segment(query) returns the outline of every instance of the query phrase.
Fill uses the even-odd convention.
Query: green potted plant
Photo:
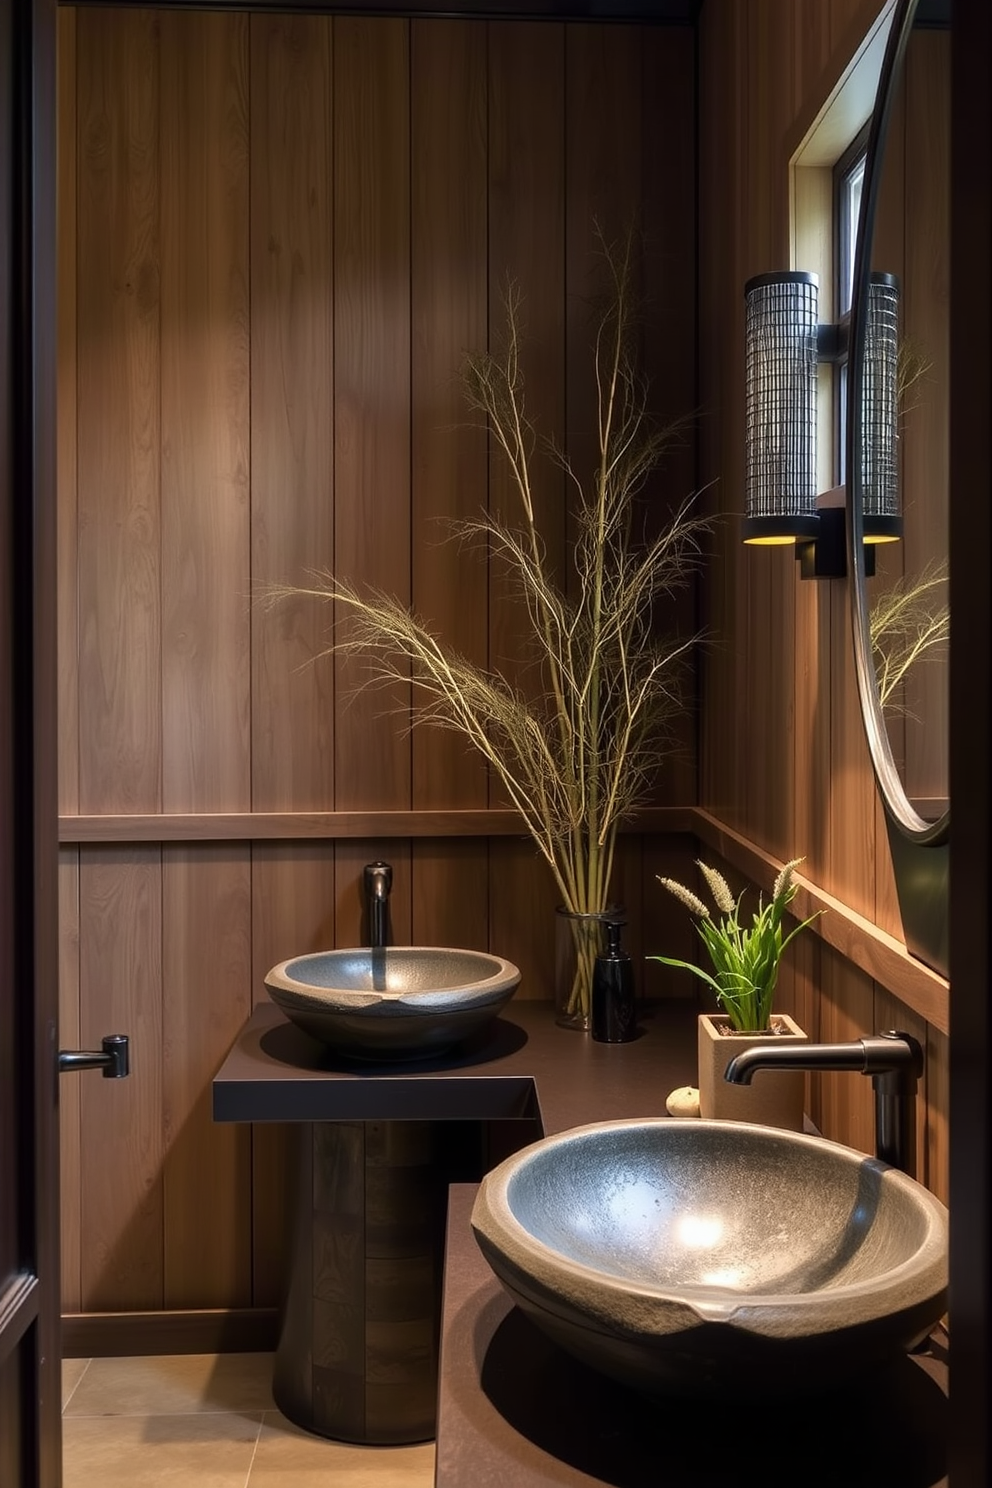
[[[636,366],[632,285],[635,239],[630,235],[619,245],[603,245],[612,291],[595,336],[592,370],[598,397],[597,451],[591,471],[576,470],[562,447],[550,439],[543,451],[563,469],[574,495],[574,566],[577,582],[567,586],[546,551],[535,513],[533,469],[540,441],[525,408],[519,294],[507,291],[504,339],[494,351],[467,354],[462,371],[468,404],[488,420],[491,436],[509,467],[518,508],[512,516],[489,511],[459,528],[461,538],[489,545],[524,601],[534,662],[523,686],[464,657],[402,602],[329,573],[309,592],[333,600],[350,614],[352,627],[342,647],[365,655],[374,682],[412,681],[421,705],[413,720],[458,731],[484,757],[555,879],[567,928],[569,969],[559,1001],[560,1021],[588,1027],[593,963],[611,902],[611,880],[618,827],[643,800],[661,758],[669,723],[681,709],[680,678],[698,636],[665,633],[664,603],[698,568],[701,535],[712,523],[683,500],[655,534],[646,536],[636,500],[679,426],[657,427],[648,416],[646,385]]]
[[[745,1046],[785,1038],[806,1041],[806,1034],[789,1015],[771,1011],[782,955],[792,940],[816,918],[815,914],[786,931],[783,919],[797,891],[794,874],[802,858],[787,862],[776,879],[769,904],[760,899],[749,923],[742,909],[744,891],[736,899],[721,872],[701,862],[697,862],[714,900],[715,911],[690,889],[672,879],[659,876],[659,881],[696,916],[696,929],[708,953],[711,970],[677,958],[658,955],[647,958],[692,972],[713,990],[720,1012],[700,1015],[698,1022],[699,1115],[752,1121],[802,1130],[804,1081],[803,1072],[762,1072],[750,1086],[730,1086],[722,1077],[731,1058]]]

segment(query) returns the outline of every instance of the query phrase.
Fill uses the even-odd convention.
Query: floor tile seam
[[[99,1420],[107,1422],[117,1420],[172,1420],[190,1418],[229,1416],[245,1420],[258,1420],[260,1426],[265,1415],[274,1413],[264,1407],[239,1408],[234,1406],[221,1408],[166,1411],[156,1410],[70,1412],[63,1411],[64,1420]]]
[[[64,1414],[69,1404],[75,1395],[81,1383],[87,1372],[92,1361],[87,1359],[82,1370],[62,1404],[62,1412]]]
[[[265,1413],[264,1411],[261,1416],[252,1449],[251,1457],[248,1465],[243,1488],[250,1488],[250,1481],[258,1453],[261,1440],[262,1433],[264,1429]]]

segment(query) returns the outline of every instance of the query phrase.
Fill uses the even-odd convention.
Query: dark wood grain
[[[251,467],[252,689],[251,710],[252,808],[258,810],[327,809],[333,806],[334,695],[332,665],[317,659],[328,644],[331,615],[325,601],[298,596],[266,605],[269,585],[306,586],[316,571],[333,567],[334,385],[332,30],[330,19],[256,15],[251,18]]]
[[[161,476],[163,810],[250,809],[249,698],[250,683],[249,176],[248,24],[246,16],[207,14],[161,16]]]
[[[86,292],[77,296],[77,449],[80,765],[79,804],[86,810],[161,810],[160,529],[160,328],[159,29],[156,11],[114,13],[89,11],[77,29],[78,202],[86,207],[77,220],[77,275]]]
[[[334,373],[334,541],[336,570],[343,578],[409,602],[411,547],[410,456],[410,110],[409,25],[401,20],[335,19],[333,110],[335,362]],[[369,690],[366,660],[338,654],[333,663],[336,694],[343,700],[335,720],[335,806],[340,809],[410,806],[409,687]],[[345,614],[336,615],[336,638],[345,642],[351,624]]]
[[[212,1121],[207,1086],[215,1067],[251,1009],[251,908],[250,851],[247,845],[201,848],[168,847],[163,850],[162,877],[163,954],[163,1065],[164,1303],[170,1309],[219,1306],[244,1307],[251,1303],[250,1133],[220,1131]]]
[[[126,1033],[130,1040],[131,1076],[122,1082],[81,1076],[81,1297],[84,1310],[148,1310],[164,1303],[163,1142],[162,907],[161,855],[159,848],[91,848],[80,849],[79,913],[80,917],[80,1037],[84,1048],[99,1048],[104,1033]]]
[[[458,21],[415,23],[411,29],[411,463],[412,604],[446,643],[480,667],[488,661],[487,551],[484,543],[467,547],[457,540],[453,524],[477,519],[486,509],[488,481],[487,433],[480,419],[468,410],[460,377],[465,352],[484,348],[487,340],[487,27]],[[486,770],[481,758],[459,733],[420,727],[412,737],[413,805],[419,809],[486,806]]]

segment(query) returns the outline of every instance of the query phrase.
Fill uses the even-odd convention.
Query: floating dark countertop
[[[926,1353],[903,1359],[856,1390],[839,1379],[837,1394],[754,1404],[646,1400],[587,1369],[552,1344],[514,1307],[486,1263],[469,1228],[475,1186],[459,1184],[450,1189],[444,1279],[435,1488],[685,1488],[721,1488],[753,1480],[768,1488],[939,1488],[946,1483],[947,1401],[946,1340],[938,1332]],[[696,1081],[696,1007],[689,1000],[661,1003],[645,1010],[642,1036],[628,1045],[604,1045],[555,1025],[551,1003],[514,1000],[490,1029],[447,1058],[417,1064],[362,1066],[337,1060],[269,1003],[260,1004],[245,1025],[213,1082],[214,1116],[219,1121],[432,1120],[540,1120],[546,1134],[595,1121],[665,1114],[665,1098],[671,1089]]]
[[[546,1134],[594,1121],[665,1114],[665,1099],[671,1088],[696,1082],[696,1009],[690,1000],[671,1000],[645,1009],[639,1037],[626,1045],[601,1045],[585,1035],[556,1027],[551,1002],[513,1000],[492,1025],[445,1058],[410,1063],[363,1065],[338,1058],[297,1027],[271,1002],[256,1007],[213,1081],[213,1116],[217,1121],[493,1120],[539,1118]]]

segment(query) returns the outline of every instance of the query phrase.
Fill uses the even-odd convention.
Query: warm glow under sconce
[[[795,544],[803,577],[843,577],[846,568],[842,488],[819,496],[817,489],[817,379],[819,361],[838,360],[845,350],[846,327],[818,324],[818,277],[805,271],[755,276],[745,285],[746,377],[746,468],[744,542],[752,544]],[[872,274],[869,290],[866,371],[863,408],[864,538],[866,544],[897,539],[901,534],[897,456],[898,283],[892,275]],[[866,548],[866,572],[874,572],[873,554]]]

